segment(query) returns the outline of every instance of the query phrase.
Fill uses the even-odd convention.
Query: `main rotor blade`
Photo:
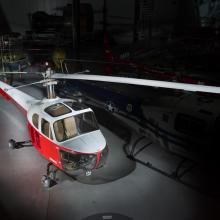
[[[6,72],[0,72],[0,75],[11,74],[16,74],[14,75],[19,74],[37,74],[42,75],[42,72],[33,72],[19,71],[10,71],[12,72],[8,71],[4,71]]]
[[[107,82],[118,83],[136,85],[146,86],[164,88],[175,89],[188,91],[199,92],[215,93],[220,94],[220,87],[203,85],[193,84],[180,83],[176,82],[171,82],[155,80],[140,79],[134,78],[121,77],[109,76],[96,75],[78,74],[62,74],[56,73],[58,74],[53,74],[51,78],[56,79],[70,79],[81,80],[98,81]]]
[[[9,89],[6,90],[8,91],[9,90],[21,88],[26,87],[32,85],[41,84],[48,83],[54,81],[51,79],[44,79],[46,80],[42,80],[35,82],[26,84],[14,87],[12,87]]]
[[[7,72],[0,72],[0,75],[11,74],[27,74],[29,72],[23,72],[15,71],[11,72],[5,71]]]

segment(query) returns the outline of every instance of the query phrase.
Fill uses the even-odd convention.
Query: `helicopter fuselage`
[[[0,88],[0,93],[6,100],[11,101],[21,110],[27,118],[27,126],[29,131],[30,139],[33,145],[40,153],[44,157],[50,162],[60,169],[70,174],[74,174],[75,170],[93,170],[104,166],[108,153],[108,147],[105,139],[98,125],[94,112],[89,108],[74,100],[57,98],[53,99],[48,99],[38,100],[29,95],[22,92],[0,81],[1,90]]]
[[[100,130],[96,121],[93,111],[89,108],[82,107],[80,104],[73,100],[56,98],[57,99],[45,99],[34,104],[30,108],[27,113],[28,124],[28,128],[31,140],[32,143],[39,152],[50,162],[60,169],[70,173],[80,169],[91,170],[99,168],[103,166],[106,160],[108,150],[107,148],[105,139]]]

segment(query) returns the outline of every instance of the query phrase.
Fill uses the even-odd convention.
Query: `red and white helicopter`
[[[27,126],[29,131],[30,141],[18,142],[11,139],[9,142],[9,148],[18,148],[30,142],[49,162],[47,169],[47,175],[43,176],[42,181],[45,187],[49,187],[56,178],[56,171],[59,169],[71,175],[80,170],[84,170],[86,175],[91,175],[92,170],[102,168],[106,161],[108,153],[108,147],[105,139],[97,123],[94,112],[89,108],[74,100],[56,97],[53,87],[57,84],[57,80],[67,79],[76,80],[85,80],[128,84],[183,90],[197,92],[220,93],[220,87],[200,85],[161,81],[122,77],[95,75],[88,74],[88,71],[72,74],[66,74],[54,73],[49,70],[42,74],[45,79],[32,84],[43,83],[47,88],[47,93],[48,97],[41,100],[39,100],[23,92],[16,87],[13,87],[4,82],[0,81],[0,93],[5,99],[14,103],[22,110],[27,118]],[[56,169],[50,170],[52,164]],[[16,72],[11,73],[16,75]]]

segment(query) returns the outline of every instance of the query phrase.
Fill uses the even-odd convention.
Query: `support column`
[[[103,32],[104,36],[105,36],[107,28],[106,29],[107,25],[107,7],[106,0],[103,0]]]
[[[80,0],[72,0],[72,26],[73,44],[73,50],[74,58],[76,59],[80,59]]]
[[[138,22],[140,10],[139,5],[139,0],[133,0],[135,1],[134,4],[134,20],[133,35],[133,43],[136,43],[138,40]]]

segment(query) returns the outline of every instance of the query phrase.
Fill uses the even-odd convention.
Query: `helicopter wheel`
[[[9,148],[11,149],[15,149],[17,146],[17,142],[15,140],[11,139],[10,139],[8,143]]]
[[[51,171],[48,176],[52,181],[56,181],[56,172],[55,171]]]
[[[88,176],[86,177],[91,176],[92,172],[91,170],[85,170],[85,175]]]
[[[45,189],[46,188],[50,188],[51,184],[51,180],[49,176],[44,175],[41,180],[41,182]]]
[[[49,188],[57,184],[56,179],[56,173],[58,169],[54,167],[54,166],[50,161],[47,165],[47,174],[42,177],[41,182],[44,188]]]
[[[48,162],[47,169],[47,175],[52,181],[56,182],[57,178],[56,180],[56,173],[57,175],[58,168],[57,168],[50,162],[49,164]]]

